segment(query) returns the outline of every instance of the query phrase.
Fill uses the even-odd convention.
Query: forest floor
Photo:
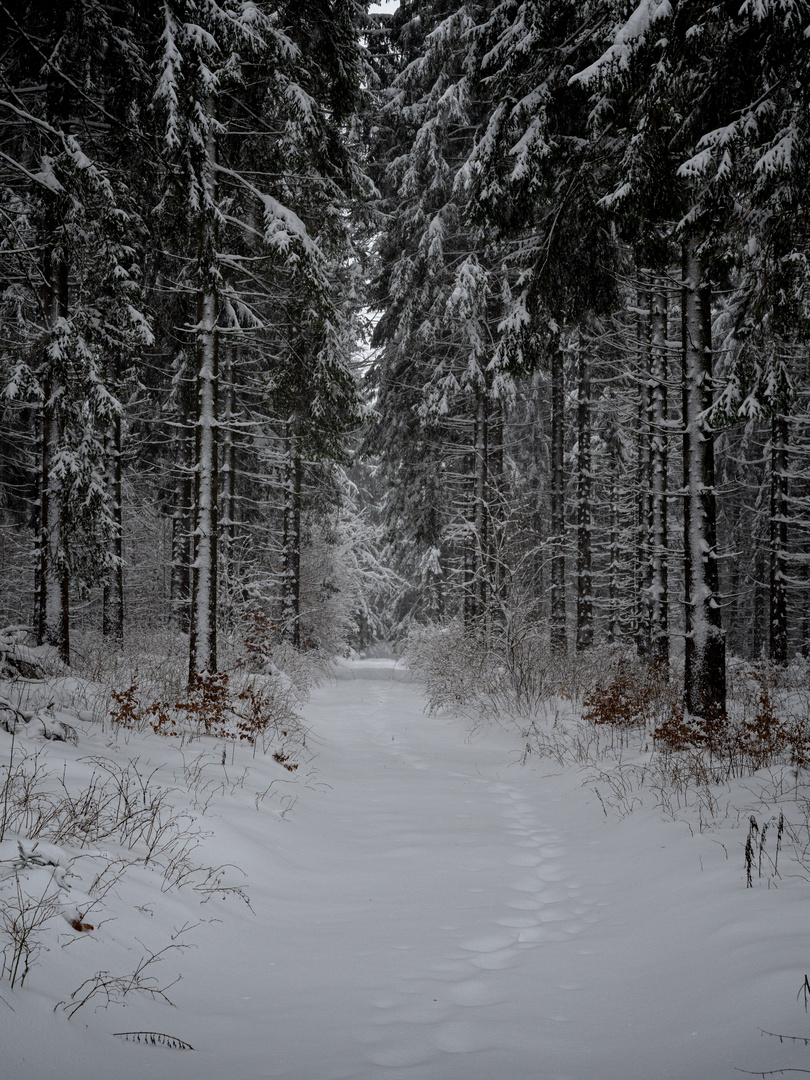
[[[810,964],[807,942],[808,874],[786,855],[746,888],[745,848],[751,785],[728,787],[723,821],[703,829],[642,799],[623,815],[608,805],[593,770],[522,752],[514,729],[469,725],[454,717],[426,715],[418,686],[390,660],[347,662],[313,692],[305,709],[310,757],[293,773],[245,745],[207,751],[144,733],[115,733],[82,724],[78,746],[49,741],[41,747],[49,773],[103,758],[134,762],[140,775],[176,777],[166,788],[175,814],[183,814],[205,865],[221,869],[219,879],[188,871],[186,882],[148,863],[127,869],[85,917],[94,928],[77,932],[63,918],[51,919],[22,990],[0,982],[0,1073],[4,1080],[226,1080],[731,1080],[751,1071],[810,1068],[810,1048],[762,1033],[810,1038],[805,987]],[[87,888],[96,846],[82,854],[66,844],[74,891]],[[129,993],[110,983],[168,945]],[[91,975],[97,991],[69,1017],[82,995],[70,996]],[[133,1032],[158,1032],[157,1045],[144,1045]],[[13,857],[14,838],[6,837],[0,859]],[[172,1048],[180,1039],[194,1051]]]

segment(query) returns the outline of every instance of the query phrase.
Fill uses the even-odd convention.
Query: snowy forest
[[[140,1078],[137,1057],[96,1058],[102,1035],[178,1051],[211,1037],[209,1003],[180,990],[188,1029],[166,1032],[160,1008],[176,1001],[167,969],[204,921],[205,952],[181,954],[197,989],[221,972],[220,1014],[245,1017],[245,1043],[229,1031],[217,1056],[171,1074],[213,1080],[250,1058],[239,1078],[264,1080],[265,1001],[273,1001],[287,1042],[278,1078],[378,1080],[389,1068],[415,1080],[537,1080],[536,1054],[551,1046],[556,1078],[720,1080],[740,1069],[807,1072],[804,1028],[779,1002],[809,1002],[803,943],[810,834],[810,0],[258,0],[0,0],[0,1026],[16,1080]],[[644,1031],[603,1060],[605,996],[575,998],[584,1029],[574,1065],[557,998],[507,1024],[499,1004],[578,992],[592,977],[563,946],[577,934],[593,961],[593,986],[618,982],[642,1018],[653,999],[642,965],[675,971]],[[353,1036],[352,994],[329,983],[338,968],[392,1018],[391,1037]],[[478,843],[475,866],[451,869],[468,837],[449,828],[469,816]],[[687,1006],[677,993],[701,963],[715,980]],[[428,1012],[403,1007],[406,980],[422,978]],[[254,942],[256,917],[274,948],[274,983]],[[759,946],[749,955],[723,947],[726,922]],[[636,911],[639,966],[615,912]],[[301,1020],[315,1001],[329,1020],[313,1040]],[[106,1009],[129,1005],[132,1031],[111,1031]],[[440,891],[409,896],[435,878],[457,898],[452,920]],[[526,870],[503,899],[503,863]],[[404,859],[401,877],[385,877],[387,851]],[[66,1073],[59,1063],[64,1039],[80,1064]],[[673,1072],[660,1065],[671,1024]],[[339,961],[318,935],[346,943]],[[44,1030],[35,1052],[22,1030]]]
[[[405,3],[392,15],[369,15],[361,3],[99,3],[3,5],[2,277],[1,623],[29,627],[69,664],[73,636],[101,632],[112,647],[159,626],[188,635],[189,673],[215,670],[250,625],[295,646],[336,652],[402,637],[413,624],[454,619],[482,636],[502,637],[514,621],[536,625],[554,651],[620,642],[659,668],[685,652],[685,706],[695,716],[723,712],[725,653],[782,663],[808,651],[807,149],[808,5],[797,0],[708,3]]]

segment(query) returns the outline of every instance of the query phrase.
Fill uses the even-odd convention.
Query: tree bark
[[[216,145],[212,129],[207,136],[207,158],[204,175],[209,208],[204,211],[200,226],[197,297],[195,407],[193,560],[191,586],[191,619],[189,645],[189,676],[217,670],[218,506],[218,454],[219,444],[218,421],[218,328],[219,302],[216,280],[216,229],[211,208],[214,204],[216,187],[215,179]]]
[[[489,529],[487,497],[488,491],[488,460],[489,422],[486,393],[479,388],[476,405],[474,459],[475,463],[474,486],[474,545],[475,606],[478,617],[486,620],[490,600],[489,577]]]
[[[649,424],[651,409],[651,387],[650,383],[651,351],[648,321],[639,313],[637,325],[637,338],[640,354],[640,381],[636,430],[637,448],[636,505],[635,582],[636,614],[635,638],[638,655],[649,661],[651,621],[651,539],[650,532],[651,510],[651,433]]]
[[[300,607],[301,585],[300,571],[302,474],[303,468],[297,418],[293,417],[287,422],[285,439],[284,486],[285,492],[283,526],[282,561],[282,634],[297,649],[301,644]]]
[[[695,241],[688,241],[683,250],[682,351],[684,510],[684,565],[686,622],[684,704],[688,713],[702,719],[708,727],[722,721],[725,711],[725,644],[721,621],[717,551],[714,464],[714,438],[705,416],[711,402],[712,354],[710,315],[710,286],[704,281],[702,264]]]
[[[69,609],[70,582],[66,549],[64,494],[53,468],[62,438],[60,411],[60,400],[63,389],[59,374],[50,358],[46,356],[42,411],[42,434],[39,485],[40,520],[37,631],[38,642],[55,645],[63,662],[70,664],[70,632]],[[57,255],[54,237],[57,228],[58,208],[53,200],[46,214],[46,243],[43,264],[43,305],[48,339],[54,336],[60,319],[67,319],[69,311],[67,263]]]
[[[235,404],[234,361],[235,346],[225,337],[222,346],[223,358],[221,368],[220,396],[222,405],[221,410],[221,473],[220,560],[222,575],[220,586],[220,599],[224,617],[233,620],[234,594],[234,546],[236,515],[236,451],[234,434]]]
[[[787,576],[786,572],[788,492],[787,470],[788,458],[788,419],[783,412],[772,417],[771,430],[770,507],[769,522],[769,657],[773,663],[784,666],[787,662]]]
[[[490,400],[488,463],[489,490],[487,504],[487,511],[489,520],[488,575],[490,594],[490,610],[493,621],[502,625],[505,619],[508,596],[508,582],[505,570],[503,546],[505,535],[503,493],[504,457],[504,424],[505,408],[502,402]]]
[[[753,573],[752,625],[750,638],[752,655],[756,659],[761,659],[765,649],[765,629],[767,617],[766,611],[765,580],[766,569],[764,548],[765,544],[761,537],[756,537]]]
[[[185,364],[182,360],[175,376],[176,390],[176,434],[174,440],[176,464],[176,480],[174,486],[174,503],[171,511],[172,529],[172,558],[170,588],[170,607],[172,624],[182,633],[190,633],[191,614],[190,616],[193,513],[193,450],[194,446],[193,429],[192,381],[185,373]]]
[[[591,423],[591,402],[590,359],[580,340],[578,352],[578,397],[577,420],[578,431],[577,480],[577,595],[576,618],[576,650],[585,650],[593,645],[592,551],[592,511],[593,483]]]
[[[553,650],[565,651],[567,647],[565,573],[565,488],[564,465],[564,378],[563,355],[558,349],[552,357],[551,372],[551,538],[551,588],[550,643]]]
[[[650,425],[651,431],[650,456],[651,485],[650,514],[650,660],[654,665],[664,668],[669,664],[668,604],[668,444],[667,331],[668,313],[667,294],[663,286],[653,290],[651,308],[651,356],[650,371],[651,393]]]
[[[109,578],[103,588],[102,624],[102,635],[111,639],[120,647],[124,641],[123,536],[122,475],[122,419],[120,415],[116,415],[107,439],[107,478],[108,494],[115,531],[111,543],[113,562],[109,572]],[[119,373],[115,371],[114,376],[117,385]]]

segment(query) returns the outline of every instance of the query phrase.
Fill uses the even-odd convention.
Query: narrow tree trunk
[[[591,549],[593,481],[591,435],[591,403],[590,360],[580,341],[578,353],[578,399],[577,422],[578,426],[577,531],[577,596],[576,619],[576,649],[581,650],[589,648],[593,643],[592,553]]]
[[[475,428],[475,449],[474,508],[475,580],[476,610],[479,617],[486,619],[489,608],[489,528],[487,499],[488,489],[488,450],[489,432],[487,402],[485,393],[479,389],[477,398]]]
[[[504,448],[504,422],[505,412],[503,403],[490,400],[490,408],[488,460],[489,492],[487,501],[489,520],[488,575],[490,594],[490,607],[493,620],[503,626],[506,615],[508,583],[503,554],[505,532],[503,492]]]
[[[787,478],[788,448],[788,423],[786,414],[780,412],[771,419],[771,457],[769,533],[770,545],[769,584],[769,659],[776,664],[783,665],[787,664],[787,598],[786,594],[787,516],[788,485]]]
[[[551,375],[551,586],[550,641],[552,649],[563,651],[567,649],[565,575],[565,488],[564,465],[564,377],[563,354],[556,350],[552,358]]]
[[[650,456],[651,486],[650,511],[650,660],[656,666],[666,668],[669,662],[668,609],[668,566],[667,557],[668,535],[668,442],[667,421],[668,417],[667,366],[667,294],[662,287],[652,293],[651,316],[651,406],[650,421],[651,433]]]
[[[217,654],[216,615],[217,611],[218,455],[217,397],[218,356],[216,323],[218,305],[215,290],[200,291],[198,298],[198,309],[195,431],[194,518],[189,669],[190,675],[217,671]]]
[[[282,556],[282,634],[294,647],[299,648],[301,644],[300,609],[301,582],[300,577],[301,531],[302,462],[300,437],[298,433],[298,422],[295,417],[286,424],[284,478],[285,501],[284,505]]]
[[[636,624],[635,632],[637,653],[644,658],[649,660],[651,620],[651,542],[650,531],[651,509],[651,434],[649,424],[651,409],[650,369],[651,365],[649,333],[647,320],[639,314],[637,328],[637,337],[641,360],[640,366],[641,374],[638,403],[637,436],[636,517],[635,570]]]
[[[617,477],[618,473],[614,471],[611,481],[610,496],[610,525],[609,548],[608,587],[608,603],[609,609],[607,638],[610,643],[614,643],[620,640],[622,635],[621,622],[619,612],[620,601],[619,570],[620,549],[619,540],[619,494]]]
[[[174,440],[176,477],[174,485],[174,499],[171,512],[172,530],[172,556],[170,590],[170,610],[172,625],[182,633],[190,633],[191,568],[192,556],[193,508],[193,452],[194,442],[192,429],[193,417],[193,385],[186,371],[186,363],[181,353],[174,377],[176,406],[176,423]]]
[[[220,526],[220,562],[223,579],[220,583],[220,598],[223,611],[229,620],[233,618],[234,594],[234,546],[236,511],[236,479],[234,425],[235,415],[234,345],[226,338],[223,342],[223,359],[221,367],[221,380],[220,395],[222,403],[221,412],[222,421],[221,478],[222,484]]]
[[[610,487],[608,495],[609,517],[608,560],[607,574],[608,584],[607,639],[609,643],[615,643],[622,638],[622,626],[620,611],[623,600],[620,581],[620,518],[621,514],[619,480],[623,471],[623,464],[618,430],[612,429],[607,432],[605,438],[610,480]]]
[[[42,244],[43,256],[41,268],[43,311],[46,337],[42,360],[43,399],[42,403],[39,490],[39,522],[36,625],[38,642],[56,646],[63,663],[70,663],[70,634],[69,605],[70,587],[68,545],[70,524],[66,519],[65,481],[55,473],[55,464],[63,439],[63,396],[66,390],[64,372],[57,357],[50,355],[49,346],[54,340],[60,320],[69,318],[69,270],[59,232],[63,218],[59,194],[48,195],[44,214]],[[62,130],[68,130],[72,93],[69,83],[49,68],[46,77],[44,100],[47,119]],[[67,9],[64,5],[55,7],[50,22],[50,42],[46,47],[49,53],[64,32]]]
[[[476,519],[477,505],[476,499],[478,463],[476,449],[478,435],[477,408],[476,413],[471,419],[472,434],[469,452],[465,454],[464,465],[465,474],[462,512],[464,516],[462,542],[462,577],[463,621],[466,629],[470,629],[477,624],[479,615],[478,602],[479,598],[477,584],[478,546],[478,534],[476,528]]]
[[[807,603],[802,604],[802,613],[799,622],[799,647],[800,655],[806,659],[810,654],[810,610]],[[805,596],[806,597],[810,588],[810,574],[808,571],[808,563],[800,563],[799,579]]]
[[[216,278],[216,230],[211,209],[207,209],[200,224],[198,265],[196,348],[194,476],[194,519],[191,594],[191,620],[189,642],[189,675],[217,671],[218,506],[218,313],[219,305]],[[210,131],[207,141],[207,157],[204,178],[210,208],[214,205],[216,189],[214,168],[216,160],[215,136]]]
[[[712,356],[710,317],[710,287],[703,281],[703,269],[694,242],[688,242],[683,251],[682,354],[683,399],[684,559],[686,620],[684,701],[687,712],[703,719],[709,727],[722,719],[725,709],[725,644],[721,624],[716,543],[716,500],[714,484],[714,440],[704,414],[711,402]]]
[[[124,637],[123,537],[122,476],[122,417],[116,414],[107,441],[107,476],[108,496],[114,524],[114,534],[110,544],[113,563],[109,572],[109,578],[103,587],[102,634],[113,640],[119,647],[123,645]],[[114,375],[117,384],[118,372]]]
[[[63,391],[60,374],[46,355],[45,366],[40,473],[40,528],[39,554],[38,641],[56,646],[63,663],[70,663],[70,637],[69,604],[70,583],[66,547],[67,543],[64,498],[59,477],[54,475],[53,465],[61,443],[60,399]],[[51,206],[46,217],[46,233],[48,237],[43,264],[43,301],[48,337],[55,334],[59,320],[68,318],[68,268],[63,259],[57,257],[52,239],[57,227],[58,212],[56,206]]]
[[[755,537],[755,549],[753,573],[754,577],[753,584],[752,622],[750,639],[752,654],[755,659],[762,659],[765,647],[765,632],[767,616],[766,612],[765,579],[766,570],[764,549],[765,545],[761,537]]]

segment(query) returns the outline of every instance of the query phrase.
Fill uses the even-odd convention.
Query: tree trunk
[[[474,542],[475,560],[474,564],[476,607],[477,616],[486,620],[490,602],[488,573],[489,563],[488,508],[487,504],[488,486],[488,442],[489,432],[487,402],[485,392],[478,390],[476,409],[474,459],[475,463],[474,484]]]
[[[567,649],[565,575],[565,488],[564,465],[564,376],[563,355],[558,349],[552,357],[551,376],[551,538],[551,588],[550,641],[552,649],[562,651]]]
[[[69,602],[70,584],[66,547],[64,498],[59,478],[54,475],[53,467],[62,439],[60,412],[63,387],[50,359],[46,354],[44,361],[46,368],[43,389],[41,454],[39,484],[40,521],[37,630],[38,641],[56,646],[63,663],[70,663],[70,637]],[[68,318],[68,268],[64,260],[57,257],[53,237],[57,229],[58,211],[57,205],[51,205],[46,216],[46,244],[43,262],[43,303],[48,337],[54,336],[59,320]]]
[[[578,353],[578,399],[577,422],[578,426],[577,531],[577,595],[576,618],[576,650],[588,649],[593,643],[592,553],[591,549],[593,480],[591,434],[591,403],[590,360],[580,341]]]
[[[784,666],[787,662],[787,598],[786,594],[787,516],[788,483],[787,478],[788,450],[788,420],[784,412],[773,416],[771,424],[771,460],[769,534],[770,546],[769,581],[769,657],[773,663]]]
[[[302,468],[301,445],[297,418],[293,417],[288,421],[285,441],[284,484],[285,489],[282,556],[282,634],[294,647],[299,648],[301,644],[300,611],[301,582],[300,577]]]
[[[234,595],[234,545],[236,514],[236,479],[234,427],[235,415],[234,346],[226,337],[223,342],[223,361],[221,367],[221,378],[220,395],[222,403],[221,414],[222,447],[221,458],[221,494],[220,539],[221,548],[220,559],[222,578],[220,585],[220,599],[224,615],[229,621],[233,619]]]
[[[710,733],[712,725],[721,721],[725,711],[725,643],[721,624],[716,543],[716,500],[714,484],[714,441],[705,414],[711,402],[712,357],[710,313],[710,287],[703,279],[703,268],[693,240],[683,246],[682,357],[684,506],[684,565],[686,622],[684,703],[688,713],[704,720]]]
[[[123,539],[122,474],[122,419],[120,415],[116,415],[109,433],[107,443],[107,478],[108,494],[115,530],[111,543],[113,562],[109,572],[109,578],[103,587],[102,634],[113,640],[119,647],[123,645],[124,637]],[[117,383],[119,372],[114,374]]]
[[[664,668],[669,664],[668,607],[668,569],[667,556],[668,534],[668,463],[667,320],[667,293],[660,287],[652,293],[651,314],[651,361],[650,365],[651,397],[650,425],[651,429],[650,458],[651,484],[650,513],[650,660],[654,665]]]
[[[753,573],[753,590],[751,640],[751,650],[754,659],[761,659],[765,648],[766,602],[764,581],[766,572],[764,548],[765,544],[761,537],[756,537]]]
[[[651,612],[651,541],[650,532],[651,510],[651,434],[649,424],[651,409],[651,388],[650,383],[651,349],[648,324],[643,316],[639,314],[637,325],[637,340],[641,355],[637,426],[636,525],[635,560],[635,580],[636,616],[635,638],[638,655],[648,661],[650,650]]]
[[[174,499],[171,511],[172,531],[172,556],[170,590],[170,609],[172,625],[182,633],[190,633],[191,568],[192,558],[193,478],[192,383],[186,372],[186,364],[181,352],[175,377],[176,421],[174,441],[176,468],[176,479],[174,485]]]
[[[200,224],[197,299],[195,406],[193,557],[191,587],[191,619],[189,645],[189,675],[217,671],[218,504],[218,298],[216,278],[216,229],[212,212],[207,209]],[[213,207],[215,196],[215,139],[212,131],[207,138],[207,161],[204,175],[209,205]]]
[[[487,503],[487,511],[489,519],[488,574],[491,616],[499,625],[503,625],[506,615],[508,584],[503,551],[505,532],[503,507],[504,433],[504,422],[505,410],[502,402],[490,402],[488,461],[489,491]]]

